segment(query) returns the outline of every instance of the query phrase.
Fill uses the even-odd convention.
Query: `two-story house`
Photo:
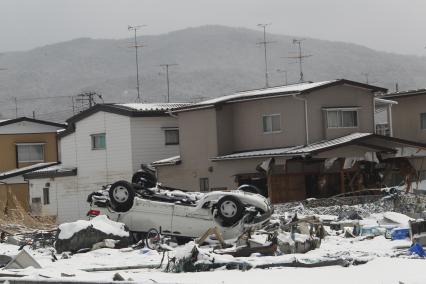
[[[51,190],[51,197],[49,202],[42,205],[35,214],[56,216],[59,222],[75,220],[84,217],[88,210],[89,205],[86,201],[88,194],[118,180],[131,180],[133,173],[140,169],[140,164],[148,164],[156,160],[179,154],[179,132],[177,119],[168,112],[173,108],[186,106],[189,104],[179,103],[162,103],[156,104],[133,103],[129,104],[99,104],[72,117],[67,120],[68,128],[59,134],[60,156],[61,165],[36,171],[25,176],[30,180],[31,198],[36,198],[43,195],[43,191]]]
[[[426,89],[420,89],[414,90],[386,94],[383,98],[396,101],[398,104],[392,108],[392,112],[391,114],[393,125],[393,133],[395,137],[399,137],[419,142],[426,143]]]
[[[12,192],[20,202],[25,209],[29,207],[28,203],[29,195],[28,183],[23,179],[22,175],[33,170],[40,169],[57,163],[58,159],[57,132],[66,127],[66,125],[24,117],[13,119],[0,120],[0,193],[2,196],[2,200],[7,200],[8,191]]]
[[[380,149],[385,151],[390,140],[397,144],[396,139],[383,140],[382,136],[375,135],[375,94],[387,92],[383,88],[347,80],[335,80],[313,83],[305,83],[241,92],[205,101],[173,111],[179,118],[181,155],[154,162],[159,181],[166,185],[196,191],[224,190],[235,189],[239,184],[250,183],[269,191],[269,195],[275,202],[328,195],[344,191],[344,170],[348,169],[350,161],[362,158]],[[274,158],[273,175],[265,175],[255,170],[269,158]],[[328,181],[325,194],[318,194],[317,188],[323,178]],[[347,158],[345,163],[342,159],[336,160],[341,157]],[[328,165],[325,170],[324,164]]]

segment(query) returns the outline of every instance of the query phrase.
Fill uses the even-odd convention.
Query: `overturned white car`
[[[163,234],[173,236],[180,240],[199,237],[210,228],[215,227],[219,228],[225,239],[238,237],[244,230],[250,227],[259,227],[268,221],[273,211],[272,207],[268,199],[260,195],[241,190],[227,191],[217,191],[206,193],[189,193],[178,190],[167,190],[158,185],[153,188],[138,188],[138,185],[123,181],[119,181],[102,190],[92,193],[87,200],[91,203],[91,211],[89,211],[92,215],[105,214],[112,220],[122,222],[136,235],[140,238],[151,229],[156,229]]]

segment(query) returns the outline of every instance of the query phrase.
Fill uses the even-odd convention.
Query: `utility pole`
[[[131,46],[135,48],[135,52],[136,72],[136,79],[137,97],[137,101],[140,102],[141,102],[140,90],[139,73],[138,53],[138,49],[144,46],[140,45],[138,45],[137,38],[137,31],[141,28],[146,26],[147,25],[130,26],[129,24],[128,29],[130,31],[134,31],[134,44],[135,45]]]
[[[265,70],[265,86],[266,88],[269,87],[268,69],[267,54],[267,45],[274,42],[268,41],[266,39],[266,27],[272,24],[269,23],[267,24],[259,24],[256,26],[263,28],[263,40],[264,41],[256,43],[259,45],[263,45],[264,47],[264,52]]]
[[[32,114],[34,120],[35,118],[35,111],[33,109]]]
[[[293,39],[292,43],[298,45],[298,55],[294,56],[287,57],[285,58],[290,58],[297,59],[299,63],[300,78],[299,80],[300,82],[304,82],[303,65],[303,59],[309,57],[313,55],[306,55],[302,53],[302,41],[303,43],[304,39]]]
[[[165,67],[166,71],[166,76],[167,92],[167,103],[171,102],[170,101],[170,94],[169,77],[169,67],[173,66],[177,66],[179,64],[160,64],[161,67]]]
[[[285,85],[288,85],[287,70],[285,70],[277,69],[277,71],[276,69],[277,73],[284,73],[284,79]]]

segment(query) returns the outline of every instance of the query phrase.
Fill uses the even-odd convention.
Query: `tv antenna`
[[[285,85],[288,85],[288,83],[287,70],[277,69],[276,72],[281,74],[282,72],[284,75],[284,79]]]
[[[84,103],[86,102],[88,103],[88,107],[90,108],[97,104],[95,98],[97,98],[101,100],[103,103],[103,99],[102,95],[94,91],[86,91],[88,92],[83,92],[77,95],[76,96],[75,100],[73,100],[73,110],[74,108],[74,102],[80,102],[82,110],[86,109],[87,104]]]
[[[265,86],[266,88],[269,87],[268,69],[267,56],[267,45],[273,43],[273,41],[267,41],[266,38],[266,27],[272,24],[270,23],[266,23],[268,24],[259,24],[256,26],[263,28],[263,41],[256,43],[259,45],[263,45],[264,47],[264,52],[265,70]]]
[[[366,84],[370,84],[377,83],[377,79],[376,81],[370,81],[370,73],[366,72],[360,74],[363,75],[365,78],[365,82]]]
[[[176,66],[179,64],[160,64],[161,67],[165,67],[166,73],[167,92],[167,103],[171,102],[170,101],[170,93],[169,76],[169,67]]]
[[[147,26],[145,25],[132,26],[128,25],[128,30],[130,31],[134,31],[134,45],[130,47],[134,47],[135,48],[135,52],[136,72],[136,79],[137,97],[137,101],[140,102],[141,102],[140,91],[139,72],[138,53],[138,49],[144,46],[142,45],[138,45],[137,38],[137,31],[143,27]]]
[[[284,58],[288,58],[297,59],[299,64],[300,77],[299,81],[302,82],[304,82],[303,66],[303,59],[305,58],[313,56],[311,55],[302,53],[302,42],[306,39],[293,39],[292,43],[298,45],[298,55],[286,57]]]

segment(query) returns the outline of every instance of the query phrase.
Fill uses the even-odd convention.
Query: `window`
[[[330,128],[351,128],[358,127],[358,111],[356,110],[327,110],[327,127]]]
[[[17,158],[19,163],[34,162],[44,162],[44,143],[24,143],[22,144],[18,144],[16,145],[17,149]]]
[[[95,134],[91,135],[91,140],[92,150],[99,150],[106,149],[106,137],[105,133],[101,133],[99,134]]]
[[[50,188],[45,187],[47,188],[43,188],[43,204],[45,205],[50,204],[49,189]]]
[[[265,133],[269,133],[280,132],[281,130],[281,118],[280,114],[273,114],[269,115],[264,115],[263,118],[263,132]]]
[[[178,145],[179,143],[179,130],[177,129],[168,129],[166,130],[165,131],[165,145]]]
[[[200,192],[204,192],[209,191],[209,179],[207,178],[200,178]]]
[[[420,116],[421,124],[421,128],[422,130],[426,130],[426,113],[421,113]]]

